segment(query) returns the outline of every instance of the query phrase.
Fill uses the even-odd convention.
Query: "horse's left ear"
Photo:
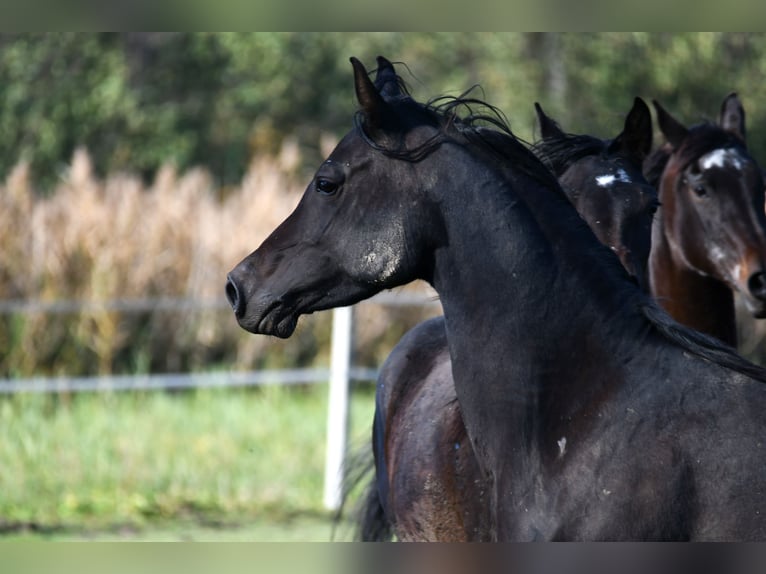
[[[689,132],[687,128],[676,119],[660,105],[658,101],[652,100],[657,113],[657,117],[660,129],[670,144],[677,149],[687,137]]]
[[[721,106],[719,117],[719,126],[723,129],[735,135],[744,142],[746,141],[745,118],[745,112],[736,92],[732,92],[724,100]]]
[[[651,113],[645,102],[640,97],[635,97],[633,105],[626,118],[623,130],[613,141],[609,148],[615,151],[621,150],[626,154],[636,159],[640,165],[649,154],[652,146],[653,135]]]
[[[537,101],[534,104],[540,128],[541,138],[545,139],[552,138],[559,138],[565,135],[563,131],[556,121],[545,114],[541,106]]]
[[[350,60],[354,70],[354,75],[355,87],[357,99],[365,115],[369,127],[374,128],[380,128],[387,108],[386,103],[376,87],[370,79],[366,70],[361,62],[356,57],[351,57]]]
[[[399,77],[396,73],[392,63],[387,59],[382,56],[378,56],[377,61],[378,67],[374,84],[383,99],[387,100],[406,95],[402,90]]]

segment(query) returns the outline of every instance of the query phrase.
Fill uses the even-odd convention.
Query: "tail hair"
[[[341,523],[347,516],[354,526],[353,540],[357,542],[389,542],[394,540],[393,527],[387,517],[379,494],[375,471],[375,463],[369,442],[346,458],[346,475],[343,482],[343,494],[341,505],[334,518],[333,540]],[[364,490],[358,500],[346,515],[349,499],[349,494],[361,488],[364,483]]]

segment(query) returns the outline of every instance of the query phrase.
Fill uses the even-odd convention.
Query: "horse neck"
[[[713,336],[733,347],[737,346],[736,315],[733,292],[723,281],[701,274],[689,266],[667,235],[661,217],[655,221],[652,231],[652,244],[649,260],[649,277],[651,292],[658,303],[679,323]]]
[[[637,314],[628,310],[632,305],[615,273],[623,273],[615,258],[614,269],[606,269],[598,254],[602,247],[565,198],[522,178],[512,188],[527,200],[507,191],[510,184],[476,180],[459,188],[441,203],[449,246],[437,251],[433,280],[444,309],[456,389],[469,432],[488,424],[497,426],[483,444],[481,439],[475,444],[481,460],[498,460],[513,452],[514,465],[525,457],[538,458],[547,447],[556,448],[555,434],[558,417],[564,410],[586,408],[595,396],[610,392],[605,387],[620,384],[623,357],[635,351],[635,339],[646,324]],[[594,267],[604,272],[589,273]],[[524,468],[522,463],[508,470]],[[555,409],[556,421],[549,417]]]

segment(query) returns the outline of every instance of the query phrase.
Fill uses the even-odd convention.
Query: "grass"
[[[21,395],[3,398],[0,402],[0,504],[0,526],[7,536],[88,539],[145,539],[146,535],[166,539],[216,539],[220,536],[254,540],[328,540],[331,521],[322,505],[327,395],[325,384],[302,388],[210,389],[179,393],[82,394],[73,396]],[[351,395],[351,444],[364,444],[372,418],[373,398],[370,387],[357,387]]]

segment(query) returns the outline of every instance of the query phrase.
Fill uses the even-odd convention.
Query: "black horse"
[[[463,423],[454,387],[444,318],[438,317],[420,324],[405,335],[382,366],[377,385],[373,438],[376,458],[374,479],[363,503],[359,538],[363,540],[388,540],[394,535],[401,541],[479,541],[489,539],[491,535],[486,496],[488,486],[479,468]],[[605,140],[588,135],[568,134],[536,104],[541,139],[532,147],[536,154],[556,175],[570,200],[601,241],[618,255],[627,271],[646,289],[646,268],[649,255],[652,217],[657,207],[657,193],[642,176],[642,165],[652,145],[651,113],[643,100],[636,98],[625,120],[623,129],[615,138]]]
[[[489,530],[492,540],[766,540],[766,421],[766,374],[717,341],[677,324],[642,291],[584,223],[549,170],[490,113],[471,114],[476,103],[460,98],[424,106],[401,91],[396,75],[380,78],[376,89],[360,61],[352,58],[355,88],[360,108],[355,125],[320,167],[293,213],[252,253],[230,272],[225,290],[239,324],[250,332],[290,337],[301,314],[352,303],[418,278],[431,282],[442,300],[455,388],[465,426],[488,487]],[[491,119],[495,128],[474,126],[481,117]]]

